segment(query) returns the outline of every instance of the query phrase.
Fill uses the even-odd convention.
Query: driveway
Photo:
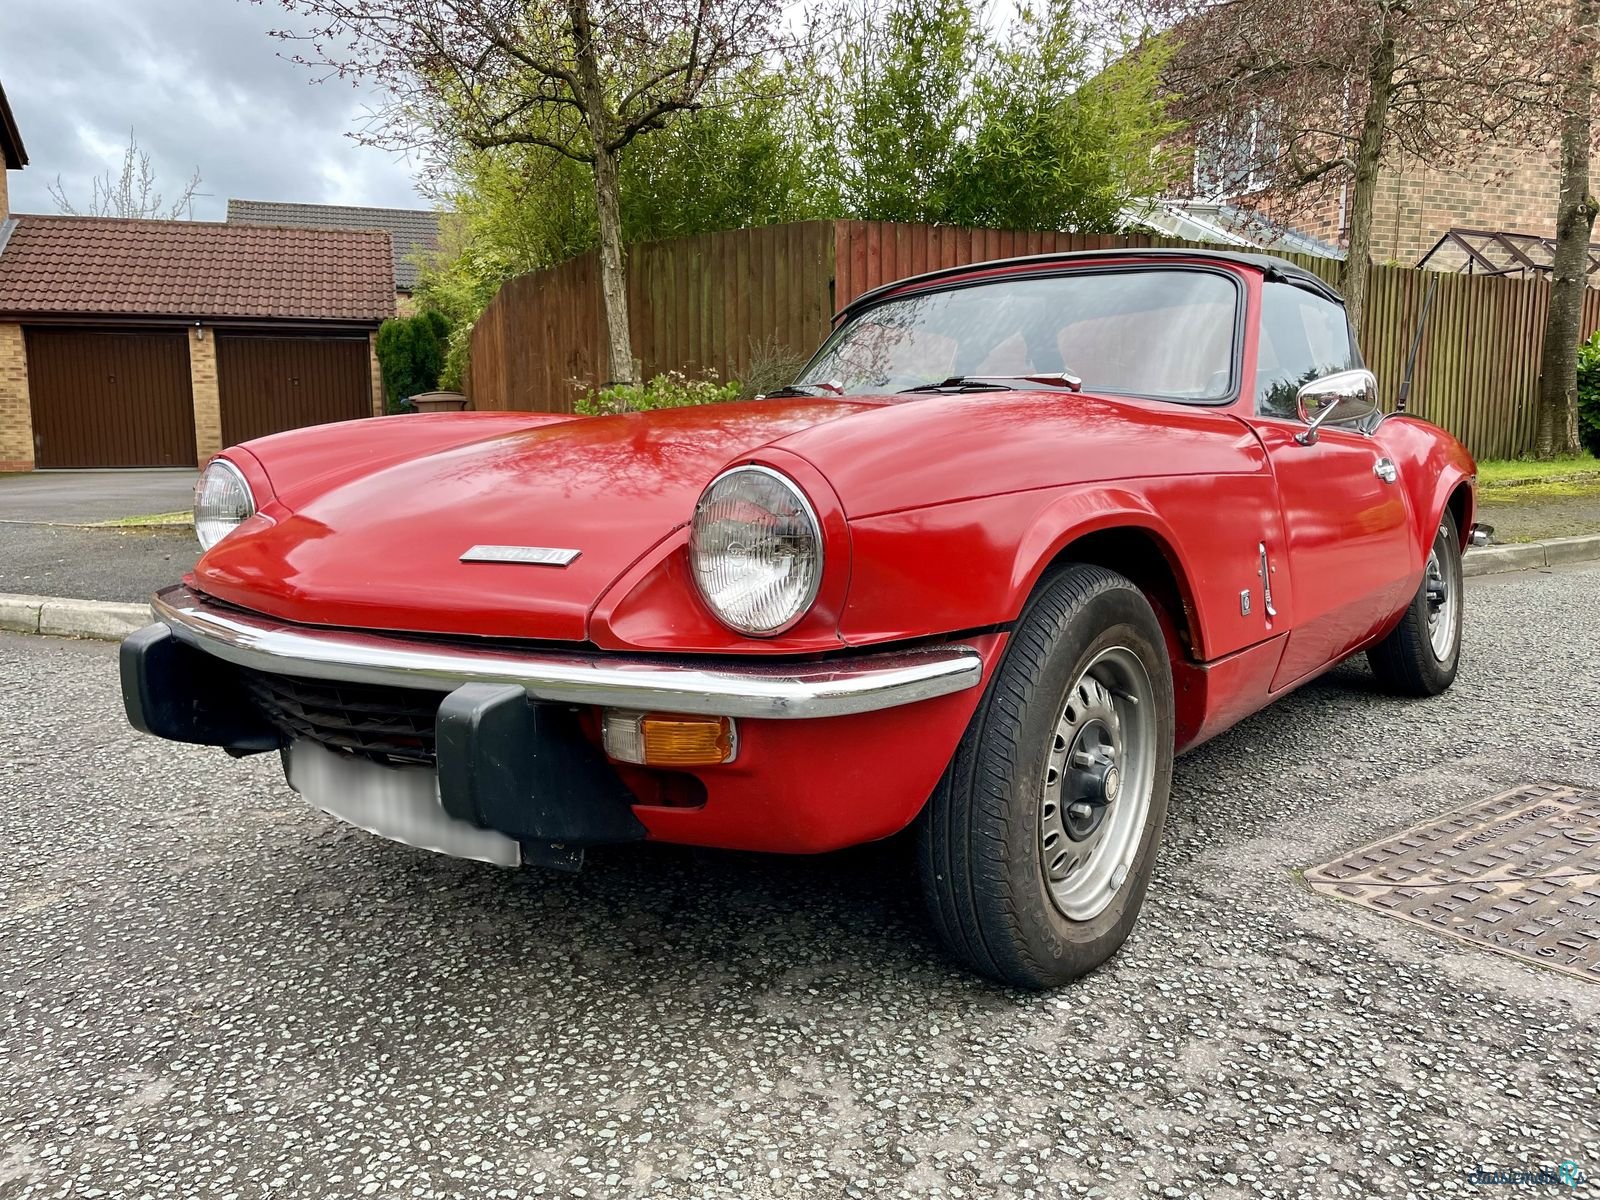
[[[0,592],[59,596],[83,599],[134,602],[146,601],[152,592],[180,579],[194,565],[200,550],[189,527],[149,528],[82,528],[83,524],[191,509],[196,470],[145,470],[46,472],[0,475]]]
[[[1376,696],[1363,664],[1344,667],[1179,761],[1170,819],[1145,912],[1123,952],[1090,978],[1046,996],[1000,990],[950,967],[928,939],[903,841],[821,858],[762,857],[640,846],[596,852],[582,875],[502,871],[389,844],[311,811],[285,788],[274,755],[245,759],[136,736],[121,719],[114,645],[0,637],[0,1196],[507,1197],[1207,1197],[1595,1195],[1594,1187],[1489,1187],[1473,1181],[1477,1169],[1543,1170],[1570,1159],[1600,1178],[1600,985],[1487,952],[1307,890],[1295,870],[1533,778],[1600,787],[1600,564],[1469,580],[1464,669],[1453,691],[1425,703]]]
[[[90,523],[134,516],[191,509],[197,473],[194,469],[149,469],[141,470],[50,471],[0,475],[0,522]]]
[[[190,526],[145,529],[89,528],[59,524],[0,522],[0,592],[137,603],[148,600],[152,592],[180,580],[195,564],[201,551]]]

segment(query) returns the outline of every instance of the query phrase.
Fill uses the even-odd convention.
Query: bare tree
[[[390,99],[372,125],[354,136],[373,144],[424,150],[444,162],[463,145],[484,150],[515,146],[541,146],[588,165],[592,172],[599,231],[601,279],[611,382],[635,381],[628,317],[617,170],[618,156],[636,137],[665,126],[675,115],[703,107],[712,85],[735,78],[739,68],[779,47],[780,0],[279,0],[286,10],[311,25],[275,34],[297,45],[294,60],[339,77],[372,80]],[[733,99],[725,86],[716,90],[723,103]]]
[[[1600,17],[1600,0],[1575,0],[1569,37],[1571,52],[1565,56],[1568,70],[1562,85],[1561,156],[1561,186],[1557,212],[1552,288],[1542,350],[1535,451],[1541,459],[1572,455],[1579,450],[1576,407],[1578,343],[1582,335],[1582,314],[1589,267],[1589,245],[1600,204],[1590,192],[1590,167],[1596,68],[1596,22]]]
[[[1548,118],[1553,67],[1543,51],[1558,14],[1549,0],[1111,0],[1179,43],[1167,76],[1178,115],[1191,123],[1200,147],[1234,151],[1207,155],[1208,165],[1223,167],[1210,186],[1217,195],[1237,195],[1259,188],[1269,197],[1311,204],[1335,188],[1348,187],[1348,253],[1341,282],[1353,320],[1360,321],[1366,298],[1374,207],[1380,168],[1392,154],[1412,155],[1440,167],[1470,159],[1475,149],[1494,139],[1515,139]]]
[[[93,180],[91,199],[81,206],[70,200],[59,174],[48,190],[59,212],[65,215],[175,220],[192,218],[192,205],[202,181],[198,168],[193,172],[176,198],[168,204],[156,189],[156,178],[150,155],[139,146],[135,133],[131,131],[120,172],[107,171]]]

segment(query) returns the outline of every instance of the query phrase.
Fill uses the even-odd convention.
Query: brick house
[[[374,346],[376,329],[395,309],[390,238],[385,232],[228,225],[224,223],[12,214],[0,188],[0,469],[195,466],[226,445],[279,430],[381,413],[382,393]],[[8,171],[28,163],[9,110],[0,92],[0,145]]]
[[[1380,168],[1374,211],[1371,254],[1375,261],[1415,267],[1449,230],[1462,228],[1553,237],[1560,184],[1557,149],[1500,142],[1487,144],[1470,165],[1451,169],[1408,155],[1391,155]],[[1346,183],[1309,202],[1301,198],[1284,205],[1263,192],[1227,197],[1342,249],[1347,246],[1350,185]],[[1193,190],[1201,195],[1209,194],[1208,180],[1228,177],[1230,170],[1207,163],[1205,148],[1197,147]],[[1235,145],[1219,148],[1217,155],[1231,166],[1249,158],[1253,148]],[[1428,265],[1454,270],[1459,264],[1447,258]]]
[[[1451,170],[1405,156],[1385,163],[1380,172],[1374,211],[1372,254],[1376,261],[1414,267],[1450,228],[1472,228],[1553,237],[1560,179],[1556,150],[1493,144],[1470,167]],[[1347,195],[1337,191],[1295,224],[1309,233],[1346,244]]]

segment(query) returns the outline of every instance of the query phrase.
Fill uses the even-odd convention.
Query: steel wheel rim
[[[1131,649],[1116,645],[1097,654],[1069,688],[1052,739],[1043,779],[1037,838],[1041,872],[1055,908],[1070,921],[1089,921],[1104,911],[1127,880],[1140,845],[1156,774],[1155,694],[1145,665]]]
[[[1434,658],[1442,662],[1448,658],[1454,645],[1459,617],[1459,606],[1456,586],[1445,566],[1439,549],[1448,538],[1448,528],[1440,526],[1425,572],[1424,587],[1426,597],[1429,641]]]

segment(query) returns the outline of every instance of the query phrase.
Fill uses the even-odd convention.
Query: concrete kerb
[[[118,640],[153,620],[149,604],[140,604],[30,595],[0,594],[0,630],[66,637]]]
[[[1494,545],[1469,550],[1463,560],[1463,574],[1470,577],[1503,572],[1538,568],[1600,558],[1600,534],[1590,534],[1529,543]]]

